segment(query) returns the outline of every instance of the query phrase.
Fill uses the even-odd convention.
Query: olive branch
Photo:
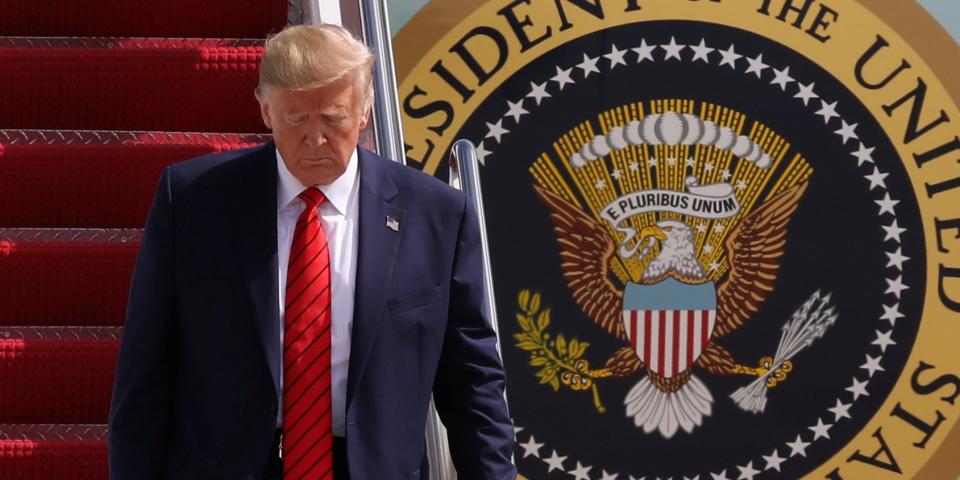
[[[545,331],[550,324],[550,308],[541,309],[541,298],[539,293],[532,293],[526,289],[519,292],[518,301],[520,311],[515,315],[523,332],[513,335],[517,342],[516,346],[530,353],[530,366],[541,367],[536,374],[541,384],[549,384],[555,392],[559,391],[561,383],[574,391],[583,391],[588,389],[592,390],[594,406],[601,414],[607,410],[601,402],[595,380],[611,375],[607,369],[590,370],[588,360],[582,358],[590,344],[573,338],[568,341],[562,333],[553,338]]]

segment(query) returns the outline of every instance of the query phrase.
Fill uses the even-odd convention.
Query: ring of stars
[[[508,110],[494,123],[487,123],[488,134],[478,144],[477,153],[482,166],[494,152],[487,150],[486,140],[500,145],[502,138],[511,132],[502,123],[511,121],[513,131],[523,121],[522,117],[553,96],[547,88],[560,92],[567,86],[588,79],[592,75],[603,76],[602,67],[611,70],[632,65],[662,62],[702,62],[719,67],[727,67],[744,74],[746,78],[769,85],[810,109],[813,115],[821,117],[825,126],[849,152],[861,170],[869,192],[877,196],[875,200],[884,233],[883,243],[888,246],[886,267],[889,273],[882,314],[872,342],[877,355],[865,354],[865,360],[835,403],[794,439],[774,448],[770,454],[727,469],[689,476],[672,476],[678,480],[751,480],[766,471],[780,472],[782,464],[795,457],[806,457],[807,447],[822,439],[829,442],[831,428],[841,421],[852,418],[850,412],[857,400],[870,395],[867,387],[875,375],[885,371],[882,361],[887,350],[898,345],[892,335],[897,321],[905,316],[900,310],[901,295],[910,288],[903,280],[903,265],[911,259],[903,254],[901,235],[907,230],[899,225],[896,210],[899,201],[890,195],[885,180],[889,173],[879,170],[873,157],[875,148],[865,145],[857,132],[858,122],[851,123],[839,113],[837,101],[830,101],[816,93],[814,82],[804,83],[791,74],[789,65],[780,68],[764,61],[762,52],[753,57],[737,52],[735,43],[725,47],[710,44],[702,37],[697,44],[680,44],[674,35],[665,44],[651,43],[641,38],[637,46],[622,49],[612,44],[610,51],[594,57],[583,51],[580,62],[566,68],[556,64],[556,74],[542,83],[530,82],[529,94],[515,102],[508,102]],[[558,469],[576,480],[638,480],[644,478],[605,471],[595,472],[595,467],[548,449],[531,434],[524,443],[517,442],[524,458],[532,456],[543,461],[548,473]],[[595,188],[607,188],[606,181],[598,180]],[[657,167],[656,159],[650,158],[650,167]],[[635,172],[640,166],[635,163],[628,166]],[[615,180],[622,174],[618,171]]]

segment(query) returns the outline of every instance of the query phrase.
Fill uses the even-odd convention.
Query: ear
[[[370,116],[371,112],[371,108],[367,108],[361,117],[360,122],[360,130],[361,130],[365,129],[369,121]]]
[[[262,120],[267,129],[272,131],[272,112],[270,108],[270,103],[268,99],[268,93],[259,90],[256,94],[257,100],[259,103]]]

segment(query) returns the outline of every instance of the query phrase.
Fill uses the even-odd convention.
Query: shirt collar
[[[329,184],[325,185],[315,185],[324,195],[329,203],[342,215],[346,215],[351,196],[355,190],[354,186],[358,177],[358,157],[356,148],[352,154],[346,169],[339,177]],[[301,192],[307,188],[288,170],[278,149],[276,155],[278,175],[277,206],[278,210],[288,205],[298,197]]]

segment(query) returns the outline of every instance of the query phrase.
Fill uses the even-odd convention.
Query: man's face
[[[363,102],[357,87],[357,74],[352,74],[326,86],[306,91],[291,91],[268,86],[262,90],[258,98],[264,123],[271,130],[277,147],[289,171],[306,186],[330,184],[344,172],[357,145],[359,133],[367,124],[369,113],[363,107]]]

